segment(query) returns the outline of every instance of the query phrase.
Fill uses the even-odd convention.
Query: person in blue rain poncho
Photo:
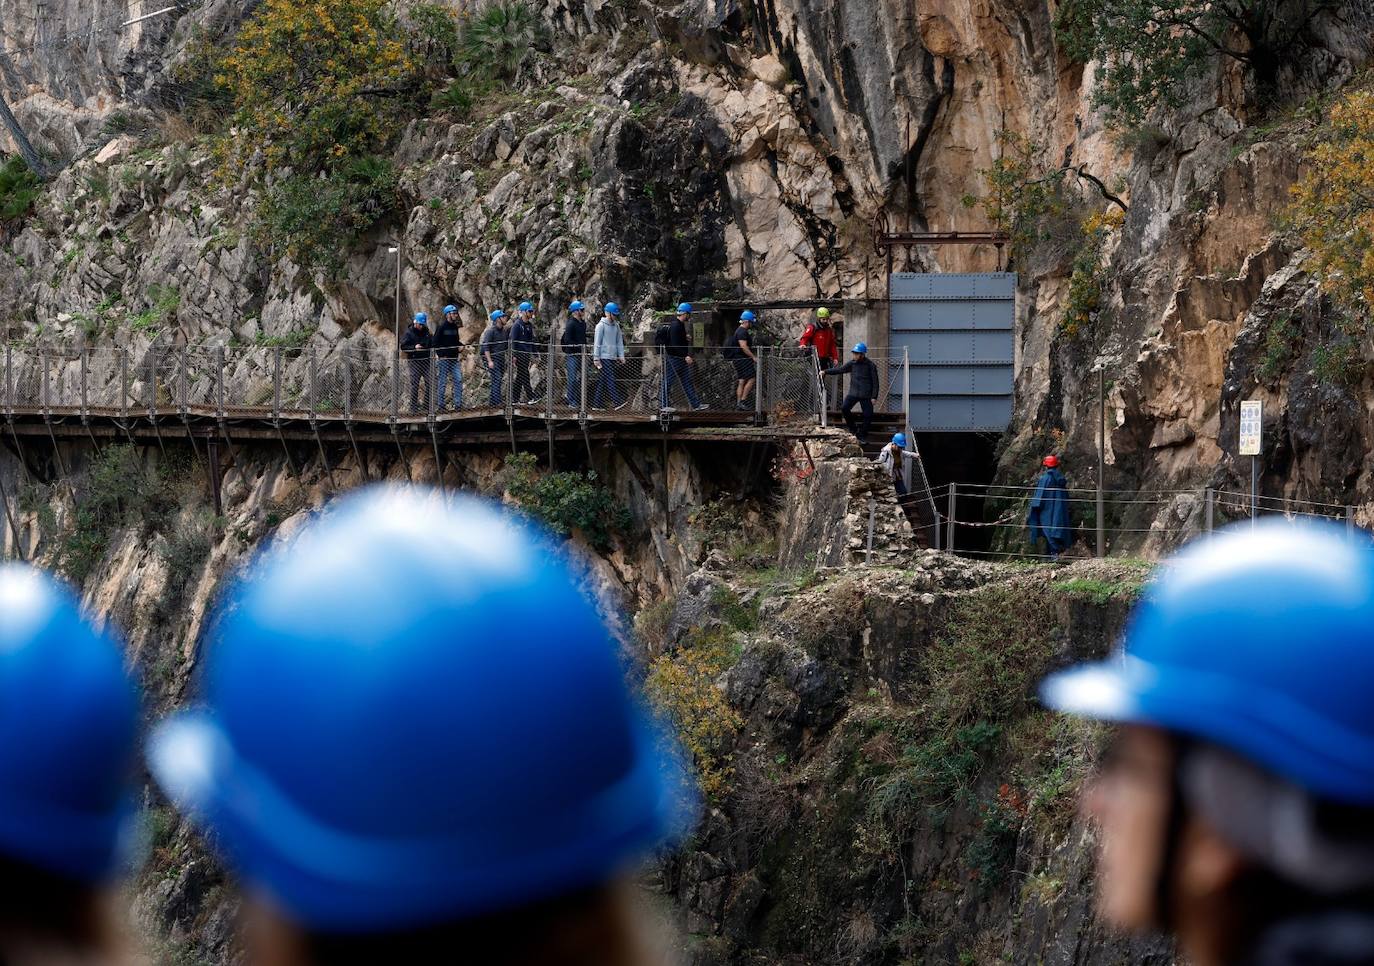
[[[1036,488],[1030,502],[1027,523],[1032,550],[1038,551],[1040,538],[1044,537],[1051,559],[1055,560],[1072,545],[1072,536],[1066,479],[1059,468],[1059,459],[1054,455],[1048,455],[1043,460],[1044,471],[1037,481]]]

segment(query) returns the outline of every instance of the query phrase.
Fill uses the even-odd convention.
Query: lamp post
[[[394,322],[395,334],[395,351],[399,360],[402,323],[402,277],[404,258],[403,243],[398,240],[389,244],[388,253],[396,256],[395,318]]]

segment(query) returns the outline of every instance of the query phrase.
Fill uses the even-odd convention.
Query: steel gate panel
[[[1002,432],[1010,422],[1013,410],[1015,301],[1017,277],[1014,273],[941,274],[895,273],[890,276],[890,345],[894,358],[905,350],[911,362],[910,399],[906,401],[911,427],[918,431]],[[889,410],[902,411],[901,386],[889,383]]]

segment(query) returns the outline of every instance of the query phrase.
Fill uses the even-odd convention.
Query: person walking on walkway
[[[566,376],[566,404],[570,407],[581,407],[581,383],[583,364],[583,357],[587,347],[587,326],[583,315],[585,308],[583,301],[575,300],[570,303],[566,322],[561,333],[560,344],[564,357]]]
[[[900,501],[907,496],[907,489],[905,483],[905,467],[904,458],[907,442],[905,433],[896,433],[889,444],[885,445],[877,457],[876,461],[892,480]]]
[[[1107,659],[1052,674],[1041,686],[1042,701],[1054,710],[1114,725],[1115,733],[1083,795],[1083,811],[1099,828],[1095,881],[1099,915],[1114,929],[1176,937],[1180,958],[1196,966],[1367,966],[1374,961],[1374,701],[1374,553],[1365,539],[1351,540],[1343,527],[1278,520],[1240,523],[1192,544],[1162,569],[1129,619],[1123,647]]]
[[[131,869],[137,836],[136,745],[141,716],[139,696],[126,668],[124,650],[110,634],[97,630],[81,614],[79,602],[64,584],[26,564],[2,564],[0,570],[0,897],[0,962],[14,966],[77,964],[107,966],[131,960],[122,948],[120,923],[113,914],[116,880]]]
[[[458,308],[451,304],[445,307],[443,319],[436,329],[433,339],[437,370],[437,390],[436,405],[438,409],[461,409],[463,404],[463,379],[461,367],[461,354],[462,344]],[[449,384],[453,387],[452,408],[447,402]]]
[[[674,743],[631,694],[617,646],[560,547],[495,504],[468,495],[384,486],[345,497],[288,543],[268,551],[235,587],[213,622],[197,708],[158,724],[148,744],[148,766],[166,796],[203,831],[244,887],[244,960],[256,966],[473,963],[493,966],[649,966],[631,878],[641,860],[686,838],[700,811],[699,797]],[[412,594],[395,593],[396,574],[460,574]]]
[[[499,308],[490,313],[489,325],[482,335],[479,346],[479,351],[488,373],[490,388],[490,405],[494,407],[503,406],[503,390],[508,342],[504,324],[505,312]]]
[[[1045,540],[1049,557],[1053,562],[1072,545],[1073,537],[1070,517],[1067,481],[1060,470],[1058,457],[1052,454],[1045,457],[1042,463],[1044,469],[1037,481],[1034,493],[1030,501],[1027,522],[1032,553],[1038,553],[1041,536]]]
[[[608,302],[604,308],[604,314],[594,330],[594,362],[598,375],[593,404],[597,408],[602,408],[605,400],[617,409],[625,405],[616,381],[617,370],[626,356],[624,337],[618,320],[621,310],[616,302]]]
[[[531,401],[534,396],[531,381],[531,366],[533,357],[538,348],[534,341],[533,314],[534,308],[531,302],[520,302],[514,321],[509,331],[511,354],[510,363],[513,367],[511,395],[513,404],[519,404]]]
[[[690,303],[682,302],[677,307],[677,313],[668,328],[666,345],[663,349],[664,361],[663,379],[660,404],[663,409],[670,406],[672,382],[680,384],[689,406],[696,411],[709,408],[699,398],[695,390],[692,369],[694,362],[691,353],[691,343],[688,327],[693,309]]]
[[[725,352],[727,358],[731,359],[736,372],[736,408],[740,410],[749,410],[755,408],[752,398],[757,372],[757,358],[755,353],[752,326],[755,320],[755,313],[746,309],[741,315],[738,325]]]
[[[851,360],[846,364],[826,369],[823,374],[829,376],[850,375],[848,390],[840,408],[847,427],[856,437],[861,444],[867,442],[874,411],[873,402],[878,398],[879,386],[879,377],[876,365],[868,359],[866,342],[858,342],[851,350]],[[860,407],[863,417],[862,426],[857,426],[852,411],[856,404]]]
[[[408,362],[410,382],[410,393],[409,412],[414,413],[421,412],[420,385],[423,379],[425,387],[424,411],[428,411],[433,388],[430,377],[432,338],[428,325],[428,315],[422,312],[415,315],[412,326],[408,328],[403,336],[400,347],[401,353]]]

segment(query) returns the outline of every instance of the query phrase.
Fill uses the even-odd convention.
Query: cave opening
[[[916,438],[937,509],[943,522],[948,517],[950,486],[954,484],[955,504],[954,550],[982,555],[995,553],[1013,528],[1021,525],[1016,520],[997,526],[972,526],[963,524],[985,524],[987,508],[987,487],[994,483],[996,473],[998,436],[989,433],[953,432],[918,432]],[[940,538],[943,547],[948,528]]]

